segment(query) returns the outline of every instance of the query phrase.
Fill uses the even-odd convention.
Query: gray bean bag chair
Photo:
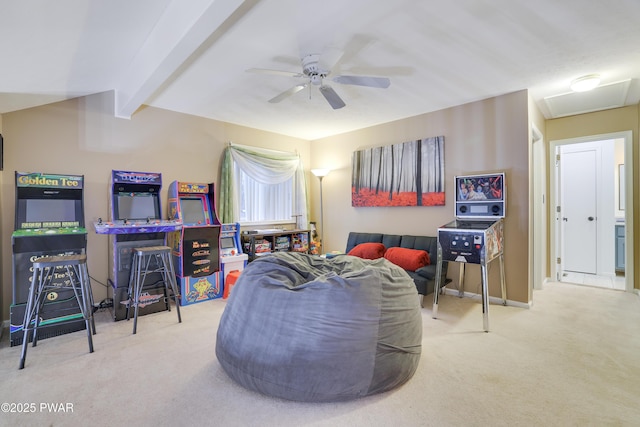
[[[255,260],[244,269],[234,287],[221,318],[217,334],[216,355],[221,365],[230,377],[246,388],[268,395],[296,401],[317,402],[344,401],[390,390],[408,381],[416,370],[421,355],[422,322],[418,295],[413,281],[403,270],[384,259],[366,260],[346,255],[327,260],[316,256],[298,253],[276,253]]]

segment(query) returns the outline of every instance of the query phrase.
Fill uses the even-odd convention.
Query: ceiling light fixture
[[[574,79],[571,83],[570,88],[575,92],[582,92],[591,90],[597,87],[600,83],[600,76],[597,74],[590,74]]]

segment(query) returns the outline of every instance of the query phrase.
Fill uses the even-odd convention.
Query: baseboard
[[[525,303],[506,299],[506,305],[515,307],[531,309],[531,303]],[[495,297],[489,296],[489,304],[494,304],[503,305],[503,298]],[[444,291],[446,295],[460,296],[458,289],[447,289],[446,287]],[[469,292],[464,292],[462,296],[468,298],[481,298],[480,294]]]
[[[543,290],[545,286],[546,285],[553,282],[550,277],[545,277],[542,281],[542,283],[537,287],[534,286],[533,291]]]

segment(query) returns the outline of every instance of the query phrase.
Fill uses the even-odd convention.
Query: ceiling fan
[[[323,67],[320,63],[320,55],[312,54],[303,57],[301,61],[302,65],[302,73],[266,69],[254,68],[248,69],[247,72],[272,74],[297,78],[303,81],[269,100],[270,103],[277,103],[302,90],[308,87],[318,86],[321,93],[333,109],[339,109],[346,105],[340,97],[331,86],[324,83],[326,78],[336,83],[350,85],[356,85],[377,88],[386,88],[390,86],[390,79],[383,77],[362,76],[354,75],[338,75],[333,77],[329,77],[331,73],[330,67]]]

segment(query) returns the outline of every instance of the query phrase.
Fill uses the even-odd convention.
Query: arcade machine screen
[[[492,220],[505,217],[505,193],[506,189],[504,179],[504,173],[493,174],[462,176],[455,177],[456,189],[456,217],[461,218],[478,219],[482,218]]]
[[[456,177],[457,197],[457,201],[470,200],[503,200],[503,192],[504,174],[498,174],[494,175],[474,176],[462,176]]]
[[[180,210],[183,224],[199,224],[204,225],[208,224],[207,218],[203,204],[204,203],[203,198],[182,197],[180,200]]]
[[[232,237],[224,237],[220,239],[220,248],[223,249],[235,248],[236,244]]]
[[[76,217],[76,200],[54,199],[25,199],[26,207],[26,223],[45,222],[62,222],[69,223],[73,222],[77,224]]]
[[[158,197],[157,193],[137,192],[131,193],[119,193],[116,198],[116,202],[114,207],[116,220],[131,220],[160,219]]]
[[[26,187],[20,187],[17,192],[15,224],[15,230],[26,229],[38,229],[74,227],[84,227],[84,217],[82,195],[82,189],[64,189],[40,187],[34,188]]]
[[[234,239],[231,237],[222,237],[220,240],[220,248],[224,250],[225,249],[235,249],[236,245]]]

